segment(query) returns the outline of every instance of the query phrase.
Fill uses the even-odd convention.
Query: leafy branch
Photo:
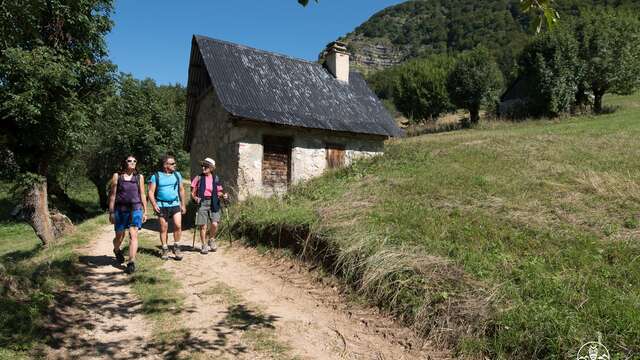
[[[521,0],[521,10],[526,13],[536,13],[533,24],[536,33],[540,33],[544,24],[546,24],[547,29],[552,30],[557,23],[560,17],[558,12],[553,5],[553,0]]]

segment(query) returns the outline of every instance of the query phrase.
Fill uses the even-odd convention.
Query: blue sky
[[[294,0],[185,0],[181,1],[159,0],[116,0],[113,29],[107,38],[111,60],[117,65],[120,71],[130,73],[139,78],[151,77],[161,84],[181,83],[186,86],[188,61],[192,34],[199,34],[309,60],[316,60],[318,54],[327,43],[349,32],[376,12],[388,6],[402,2],[401,0],[322,0],[318,3],[311,1],[307,7],[302,7]]]

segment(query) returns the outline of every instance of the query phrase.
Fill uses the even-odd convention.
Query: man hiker
[[[201,253],[206,254],[210,251],[216,251],[215,237],[220,219],[221,208],[220,203],[220,198],[228,199],[228,194],[224,193],[222,186],[217,175],[214,174],[215,166],[215,161],[210,158],[205,158],[201,163],[202,173],[194,178],[191,183],[191,194],[192,198],[198,206],[195,220],[195,224],[199,231],[201,243]],[[206,243],[207,227],[209,227],[209,231],[210,237]]]
[[[148,196],[155,212],[159,219],[160,231],[160,239],[162,247],[161,258],[166,261],[169,257],[168,244],[168,221],[172,218],[174,226],[172,252],[176,260],[181,260],[182,257],[179,246],[182,230],[182,214],[186,214],[185,197],[185,192],[182,183],[182,177],[176,169],[176,160],[174,156],[170,155],[166,155],[161,158],[160,164],[163,169],[155,173],[149,179],[149,189]]]
[[[135,272],[135,259],[138,247],[138,233],[146,219],[147,202],[144,187],[144,179],[142,175],[138,173],[136,168],[137,164],[135,157],[130,155],[124,159],[118,172],[113,174],[111,184],[111,188],[109,200],[109,221],[114,224],[115,236],[113,241],[115,258],[118,264],[123,264],[125,260],[123,252],[120,248],[127,230],[129,230],[130,237],[129,250],[129,261],[124,271],[129,274]]]

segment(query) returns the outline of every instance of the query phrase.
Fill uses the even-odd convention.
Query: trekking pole
[[[195,243],[197,228],[196,221],[197,213],[197,209],[194,214],[193,225],[192,229],[193,235],[192,246],[192,250],[195,250]]]
[[[229,200],[228,198],[226,199],[223,198],[223,203],[224,205],[222,217],[223,223],[228,223],[228,212]],[[230,231],[231,230],[228,230],[228,233],[230,245],[231,247],[233,242],[233,237]]]

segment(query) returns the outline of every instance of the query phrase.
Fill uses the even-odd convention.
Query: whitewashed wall
[[[384,143],[382,137],[358,136],[327,131],[299,128],[281,128],[242,122],[231,131],[235,134],[231,137],[238,140],[239,148],[238,186],[240,190],[240,200],[250,195],[270,196],[274,190],[262,187],[262,158],[263,154],[262,139],[264,135],[275,136],[286,136],[292,138],[291,180],[294,184],[322,174],[327,169],[326,150],[327,143],[338,144],[345,146],[345,166],[349,165],[356,159],[383,154]]]
[[[250,121],[240,121],[232,122],[228,114],[221,106],[214,92],[210,92],[200,100],[193,126],[191,149],[191,176],[197,175],[201,172],[199,162],[206,157],[211,157],[217,162],[217,173],[227,189],[241,201],[251,195],[270,196],[275,191],[262,186],[262,178],[263,136],[286,136],[292,138],[291,179],[294,184],[322,174],[327,169],[326,150],[327,143],[344,145],[345,151],[345,166],[350,165],[355,159],[383,154],[384,137],[341,133],[329,131],[299,128],[291,128]]]

